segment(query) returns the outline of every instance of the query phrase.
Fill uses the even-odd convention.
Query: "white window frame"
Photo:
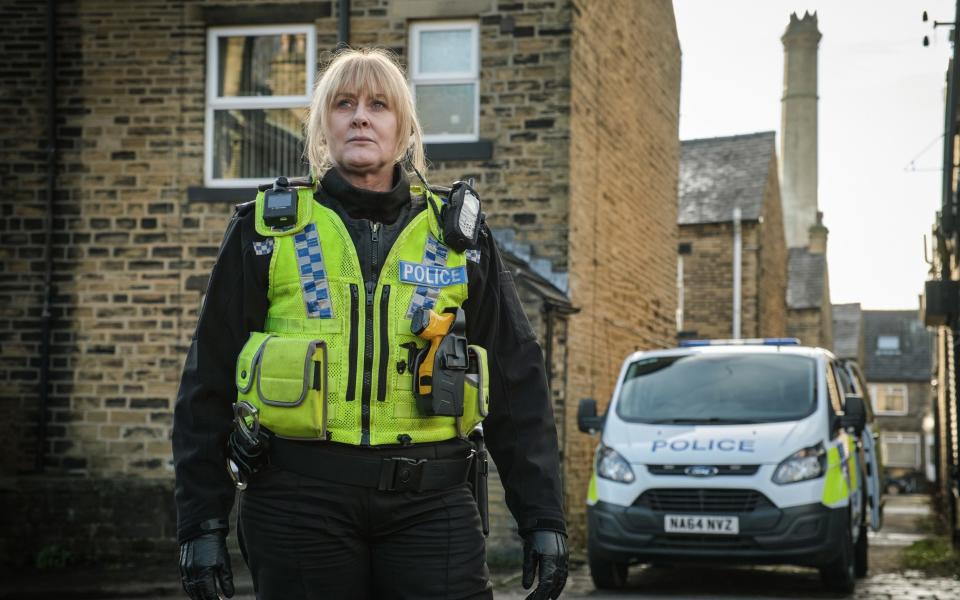
[[[878,416],[903,416],[909,414],[909,387],[905,384],[900,384],[891,383],[887,384],[869,384],[871,402],[872,400],[874,414]],[[882,389],[884,398],[890,390],[902,390],[904,401],[904,408],[902,411],[882,410],[879,401]]]
[[[411,22],[408,32],[409,38],[410,61],[408,70],[411,93],[416,103],[416,85],[421,84],[474,84],[474,132],[469,134],[424,134],[423,139],[425,143],[469,142],[479,141],[480,117],[480,71],[479,22],[475,20],[446,20],[444,21],[429,21]],[[467,71],[423,74],[419,72],[420,53],[419,34],[425,31],[463,30],[468,29],[471,34],[471,44],[473,48],[471,70]]]
[[[292,108],[309,106],[314,83],[316,67],[316,27],[311,24],[287,24],[280,25],[229,27],[212,27],[207,30],[205,128],[204,155],[204,186],[212,188],[231,188],[242,187],[247,188],[272,182],[272,178],[225,178],[213,179],[214,110]],[[221,98],[217,96],[217,74],[219,73],[218,38],[228,36],[257,36],[283,33],[294,34],[306,34],[305,88],[303,95],[239,97]],[[291,174],[275,174],[278,176]]]
[[[900,336],[896,335],[878,335],[875,350],[876,354],[881,355],[897,355],[901,354],[901,343]],[[896,348],[881,348],[880,341],[881,339],[896,340]]]
[[[882,454],[885,467],[904,468],[918,469],[922,467],[921,454],[921,434],[913,432],[881,432],[881,440]],[[889,454],[886,446],[890,443],[900,443],[898,444],[913,443],[916,447],[914,464],[894,463],[890,461]]]

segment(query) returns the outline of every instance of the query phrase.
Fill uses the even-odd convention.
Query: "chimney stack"
[[[808,231],[809,239],[808,251],[812,254],[826,254],[827,239],[829,231],[827,227],[823,225],[822,221],[823,213],[818,210],[816,218],[816,223],[810,227]]]
[[[805,12],[802,18],[793,13],[786,31],[781,39],[784,47],[784,72],[780,140],[780,174],[785,232],[788,247],[808,247],[810,228],[816,224],[818,205],[817,195],[818,181],[817,167],[818,127],[817,64],[820,36],[816,13]]]

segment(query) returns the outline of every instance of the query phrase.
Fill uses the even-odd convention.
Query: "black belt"
[[[270,464],[309,477],[337,483],[374,488],[383,491],[429,491],[452,487],[466,482],[474,455],[472,451],[462,457],[452,458],[417,458],[401,456],[382,456],[383,450],[369,450],[377,455],[363,456],[352,453],[341,453],[331,452],[324,442],[297,442],[274,437],[270,440],[269,459]]]

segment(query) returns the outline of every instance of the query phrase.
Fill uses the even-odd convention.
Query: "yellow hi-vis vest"
[[[263,223],[264,192],[256,195],[256,230],[272,245],[268,291],[269,306],[263,332],[253,332],[239,354],[236,370],[238,401],[247,401],[258,409],[261,425],[280,437],[368,445],[429,442],[467,436],[487,413],[489,385],[485,350],[478,346],[469,346],[470,363],[465,379],[463,416],[427,416],[418,412],[409,360],[410,343],[422,349],[427,343],[410,332],[414,309],[424,305],[438,312],[462,305],[467,297],[466,256],[441,244],[441,229],[429,204],[401,231],[386,258],[375,287],[366,288],[355,246],[341,218],[333,211],[314,200],[312,188],[298,188],[298,223],[284,231],[274,231]],[[422,188],[411,187],[411,194],[428,195],[439,209],[442,198]]]

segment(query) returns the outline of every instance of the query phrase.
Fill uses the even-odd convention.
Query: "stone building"
[[[3,6],[0,172],[7,195],[0,218],[2,248],[0,402],[9,416],[0,423],[3,527],[25,547],[3,547],[3,557],[29,558],[46,544],[57,543],[86,558],[132,552],[171,555],[172,495],[169,435],[180,370],[207,280],[233,204],[251,199],[254,184],[279,174],[302,175],[299,126],[314,73],[342,36],[350,44],[388,47],[410,65],[410,77],[426,126],[431,182],[476,177],[491,225],[512,249],[511,268],[533,274],[522,281],[528,312],[548,353],[572,542],[582,542],[584,502],[595,440],[576,432],[576,401],[585,396],[608,399],[622,358],[635,349],[661,347],[673,343],[680,54],[671,2],[556,0],[416,0],[352,0],[343,16],[332,1],[57,1],[53,35],[47,35],[44,3],[16,0]]]
[[[933,476],[933,444],[932,427],[925,428],[925,418],[931,425],[934,393],[930,383],[933,373],[933,337],[921,321],[917,310],[884,311],[864,310],[863,315],[866,359],[864,371],[880,436],[880,443],[885,471],[888,477],[900,478],[909,482],[917,492],[924,492]]]
[[[680,338],[721,338],[780,337],[786,334],[786,254],[774,131],[746,135],[682,141],[678,209],[679,235],[677,265],[678,298],[677,327]],[[735,272],[739,272],[739,287],[735,287]]]

